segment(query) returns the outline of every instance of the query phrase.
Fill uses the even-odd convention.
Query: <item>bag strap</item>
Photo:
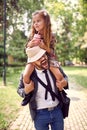
[[[52,94],[59,100],[59,98],[57,94],[56,96],[56,92],[55,94],[51,89],[49,89],[45,83],[36,75],[36,77],[40,84],[48,91]]]

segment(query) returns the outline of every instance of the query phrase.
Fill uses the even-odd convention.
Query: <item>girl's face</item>
[[[38,14],[34,15],[32,20],[33,22],[33,26],[37,32],[42,33],[45,25],[44,19]]]

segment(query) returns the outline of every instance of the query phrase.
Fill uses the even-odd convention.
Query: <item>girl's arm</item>
[[[35,40],[32,39],[32,40],[27,43],[27,47],[31,47],[30,48],[35,46]]]
[[[39,45],[39,47],[47,51],[48,55],[49,53],[50,55],[51,49],[47,47],[43,41],[44,40],[42,40]]]
[[[32,40],[27,43],[27,47],[31,47],[29,48],[36,46],[38,46],[40,43],[40,41],[33,38]]]

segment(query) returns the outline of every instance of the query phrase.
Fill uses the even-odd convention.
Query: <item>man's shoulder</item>
[[[55,81],[55,76],[54,75],[51,71],[49,68],[49,70],[50,74]]]
[[[36,76],[36,72],[35,69],[32,73],[30,78],[32,78],[30,79],[34,81]]]

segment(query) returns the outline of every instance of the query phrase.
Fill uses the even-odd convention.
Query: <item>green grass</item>
[[[7,74],[6,80],[7,86],[2,86],[2,77],[0,77],[0,130],[7,130],[8,127],[11,122],[16,118],[17,114],[21,107],[21,103],[22,99],[17,93],[17,89],[19,81],[19,78],[21,73],[23,69],[23,67],[18,67],[12,68],[14,67],[10,68],[10,67],[5,71],[7,72],[6,76]],[[87,88],[87,68],[79,67],[73,67],[69,66],[71,67],[63,67],[63,68],[65,72],[68,76],[69,77],[69,81],[73,82],[77,82],[75,83],[79,84],[84,87]]]
[[[75,82],[85,88],[87,88],[87,67],[76,67],[72,66],[74,67],[63,67],[64,70],[68,76],[70,81],[73,82]]]
[[[6,68],[7,70],[6,69],[7,74],[5,75],[7,75],[6,79],[7,83],[6,81],[6,86],[3,86],[2,79],[4,78],[0,77],[0,130],[7,130],[7,129],[9,125],[16,117],[18,112],[21,107],[20,106],[22,98],[17,94],[17,89],[19,81],[19,78],[23,68],[20,68],[16,67],[14,68]]]
[[[9,87],[0,88],[0,129],[2,130],[3,127],[4,129],[8,127],[9,123],[16,117],[17,113],[16,113],[19,109],[20,99],[17,94],[16,92],[16,88],[15,90],[12,86],[7,86]]]

